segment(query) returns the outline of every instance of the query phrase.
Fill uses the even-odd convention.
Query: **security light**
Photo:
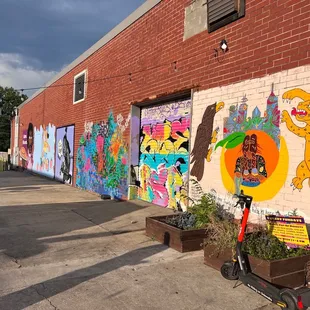
[[[228,50],[228,44],[226,40],[224,39],[223,39],[220,44],[220,47],[224,53],[225,52]]]

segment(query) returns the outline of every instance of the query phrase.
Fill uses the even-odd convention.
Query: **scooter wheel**
[[[221,270],[221,274],[225,279],[230,280],[237,280],[239,278],[238,271],[235,275],[234,272],[234,262],[225,262],[222,266],[220,272]]]
[[[297,307],[297,301],[292,295],[287,292],[285,292],[281,294],[282,299],[287,305],[287,307],[282,309],[287,310],[304,310],[308,308],[305,308],[301,309]]]

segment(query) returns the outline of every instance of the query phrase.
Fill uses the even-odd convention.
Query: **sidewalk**
[[[218,272],[204,265],[202,251],[186,254],[179,253],[146,237],[144,233],[145,217],[152,215],[171,214],[170,210],[164,209],[139,201],[135,204],[127,202],[102,201],[95,195],[41,178],[18,172],[0,172],[0,308],[5,310],[34,309],[82,310],[87,309],[131,309],[208,310],[228,310],[281,309],[277,307],[268,306],[267,301],[243,286],[232,289],[235,283],[224,280]]]

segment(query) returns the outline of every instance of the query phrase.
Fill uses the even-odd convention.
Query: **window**
[[[74,77],[74,84],[73,103],[75,104],[85,100],[86,96],[86,76],[87,70],[84,70],[84,71],[80,73]]]
[[[226,25],[244,16],[245,14],[245,0],[207,0],[208,12],[208,31],[211,32],[217,30],[217,29]]]

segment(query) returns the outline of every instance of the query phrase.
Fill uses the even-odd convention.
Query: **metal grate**
[[[209,20],[207,21],[211,24],[225,17],[237,12],[238,8],[237,1],[233,0],[208,0],[208,8],[209,16],[208,14]]]

